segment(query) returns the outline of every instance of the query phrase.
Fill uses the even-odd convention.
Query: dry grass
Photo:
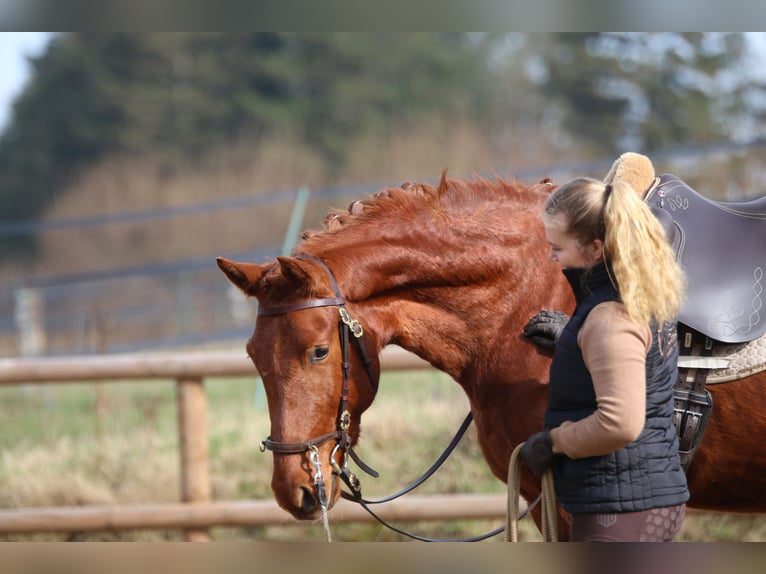
[[[234,148],[208,159],[205,165],[194,165],[182,173],[169,172],[150,158],[112,158],[90,169],[52,204],[45,215],[45,220],[63,220],[90,216],[112,215],[190,205],[281,191],[289,192],[309,182],[323,181],[321,162],[308,151],[291,142],[272,142],[253,150]],[[282,236],[291,208],[289,200],[268,206],[266,211],[256,206],[175,217],[46,232],[40,235],[40,257],[24,266],[24,275],[48,276],[192,258],[225,251],[250,249],[276,244]]]
[[[0,505],[4,508],[166,502],[178,500],[178,457],[172,384],[139,382],[106,384],[100,416],[95,409],[95,395],[89,385],[12,388],[1,388],[0,414],[16,431],[0,435]],[[423,372],[404,377],[385,377],[376,404],[364,418],[363,457],[381,472],[380,480],[364,479],[365,495],[373,497],[389,494],[417,477],[442,451],[467,412],[467,403],[459,387],[440,374]],[[271,455],[259,453],[256,445],[268,432],[268,419],[261,388],[250,379],[208,381],[210,453],[214,500],[270,499]],[[504,492],[504,486],[490,475],[470,432],[457,452],[438,475],[418,491],[424,493],[477,492]],[[282,528],[216,529],[217,539],[293,540],[323,536],[315,524]],[[390,534],[369,526],[339,525],[338,539],[390,539]],[[94,533],[77,539],[151,539],[151,533],[128,533],[113,535]],[[445,527],[450,530],[476,527],[470,525]],[[158,533],[157,539],[166,539],[174,533]],[[412,526],[426,531],[429,526]]]
[[[403,180],[436,179],[444,167],[454,176],[469,176],[501,167],[522,169],[536,165],[551,165],[558,153],[544,136],[520,138],[515,148],[527,150],[527,156],[507,157],[508,151],[467,121],[451,123],[444,122],[395,128],[361,137],[352,147],[344,167],[328,165],[317,153],[295,138],[279,137],[259,142],[240,142],[202,158],[195,158],[183,169],[170,169],[150,157],[111,157],[87,170],[51,203],[41,219],[50,221],[160,209],[279,192],[290,193],[304,185],[312,190],[375,183],[399,185]],[[178,217],[43,232],[39,235],[40,249],[38,258],[0,268],[0,278],[44,277],[249,250],[282,244],[292,206],[291,199],[282,202]],[[312,200],[304,219],[306,227],[316,227],[330,208],[344,207],[351,198]],[[504,137],[504,145],[514,138]]]
[[[0,438],[0,506],[5,508],[162,502],[178,501],[178,456],[173,383],[138,382],[105,384],[100,416],[96,411],[93,385],[67,385],[0,389],[0,415],[5,420]],[[384,375],[377,401],[363,418],[364,434],[358,453],[382,474],[378,480],[362,476],[365,495],[372,498],[392,493],[418,477],[443,450],[467,412],[467,402],[460,388],[446,376],[433,370]],[[268,418],[261,386],[249,379],[211,379],[206,385],[209,401],[208,423],[214,500],[270,499],[271,455],[259,453],[256,445],[268,432]],[[418,490],[416,494],[505,494],[505,485],[489,473],[472,428],[442,469]],[[766,541],[766,520],[760,516],[693,514],[689,514],[679,539],[685,541]],[[322,527],[314,523],[305,525],[213,529],[214,540],[291,541],[322,541]],[[460,538],[482,534],[501,525],[496,521],[478,520],[441,523],[428,522],[399,525],[420,535],[441,538]],[[176,531],[140,531],[117,533],[87,533],[64,535],[8,536],[3,540],[178,540],[181,535]],[[334,524],[332,537],[339,541],[388,541],[407,540],[377,524]],[[520,537],[523,542],[541,540],[530,520],[521,521]]]

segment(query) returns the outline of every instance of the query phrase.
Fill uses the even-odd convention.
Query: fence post
[[[180,377],[176,380],[179,430],[181,500],[185,503],[205,503],[211,501],[211,486],[208,453],[208,437],[206,415],[206,397],[203,379],[199,377]],[[185,534],[186,541],[210,541],[208,529],[186,529]]]
[[[14,290],[14,300],[15,306],[14,310],[15,320],[19,335],[19,348],[21,356],[28,357],[43,355],[46,350],[46,339],[44,297],[41,289],[30,287],[22,287]]]
[[[282,255],[286,256],[290,255],[292,249],[297,241],[306,208],[310,195],[310,190],[306,187],[301,187],[297,192],[295,201],[288,225],[281,252]]]

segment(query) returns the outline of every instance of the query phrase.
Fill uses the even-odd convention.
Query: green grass
[[[99,384],[63,384],[0,388],[0,508],[172,502],[179,500],[178,449],[175,387],[173,381],[103,383]],[[374,498],[395,492],[419,476],[441,454],[468,411],[468,403],[461,389],[445,375],[434,371],[416,371],[405,373],[385,373],[375,403],[363,417],[363,434],[358,451],[365,461],[382,473],[376,480],[360,473],[365,496]],[[270,500],[271,454],[259,453],[258,442],[268,434],[269,423],[263,390],[256,378],[207,379],[209,450],[214,500]],[[488,471],[472,427],[445,465],[414,494],[505,494],[505,486]],[[689,541],[766,541],[766,521],[761,516],[689,514],[679,539]],[[211,529],[215,541],[320,541],[325,538],[319,523],[300,525]],[[398,525],[421,536],[452,539],[480,535],[501,525],[502,521],[476,520],[468,521],[408,523]],[[133,531],[0,537],[0,540],[180,540],[178,531]],[[332,524],[334,541],[395,541],[407,539],[377,524]],[[520,523],[520,540],[540,540],[540,536],[528,518]]]

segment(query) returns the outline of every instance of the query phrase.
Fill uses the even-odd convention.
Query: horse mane
[[[364,199],[352,201],[345,210],[331,209],[325,217],[322,230],[308,229],[301,235],[304,242],[302,246],[306,247],[343,228],[383,217],[394,217],[401,221],[415,221],[419,215],[427,211],[433,213],[469,214],[477,210],[482,204],[491,205],[499,201],[506,202],[510,200],[519,207],[537,207],[540,203],[540,194],[533,192],[543,185],[546,192],[554,189],[548,178],[532,186],[522,184],[516,180],[506,180],[497,176],[492,180],[477,175],[470,179],[448,179],[443,169],[438,186],[434,186],[424,182],[403,182],[400,187],[386,188]]]

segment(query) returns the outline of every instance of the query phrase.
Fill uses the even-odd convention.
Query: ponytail
[[[606,187],[611,187],[611,193],[605,193],[605,199],[603,215],[605,234],[604,240],[606,260],[610,263],[624,304],[629,315],[635,321],[650,324],[674,320],[682,304],[685,285],[684,275],[678,264],[661,225],[630,184],[618,179]]]

